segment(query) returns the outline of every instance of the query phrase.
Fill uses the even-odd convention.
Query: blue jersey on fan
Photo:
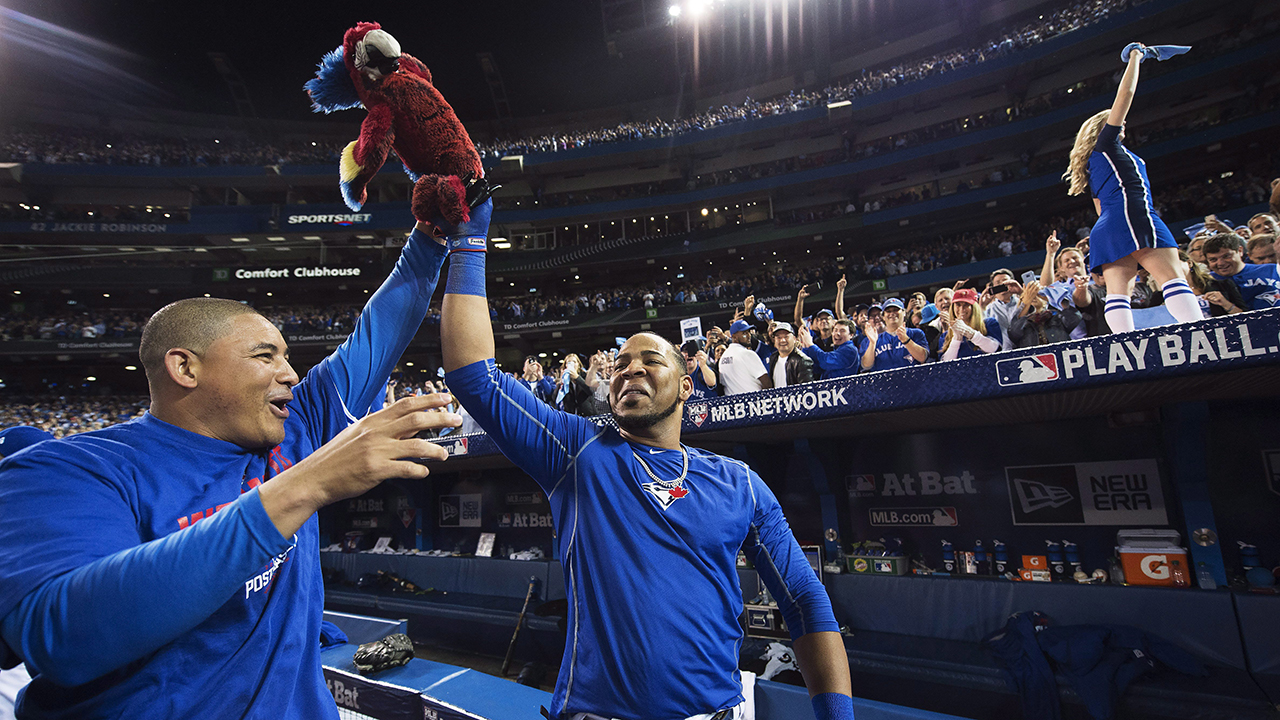
[[[1273,263],[1259,265],[1247,264],[1237,273],[1228,277],[1237,285],[1244,300],[1253,310],[1267,309],[1280,305],[1280,267]],[[1220,280],[1225,279],[1215,273],[1210,273],[1214,279]]]
[[[347,408],[367,408],[383,392],[385,379],[421,324],[445,254],[441,245],[415,230],[391,276],[371,298],[349,338],[294,388],[282,444],[257,451],[188,431],[148,415],[131,422],[38,445],[0,463],[0,615],[5,643],[25,659],[36,676],[19,699],[19,718],[255,718],[283,720],[339,717],[321,672],[319,643],[324,594],[320,567],[317,517],[313,516],[290,538],[281,537],[260,501],[256,487],[305,458],[356,419]]]
[[[918,363],[895,334],[882,330],[878,336],[876,344],[874,364],[868,371],[877,371],[911,366]],[[910,340],[922,347],[928,348],[927,341],[922,330],[915,328],[908,328],[906,332]],[[870,343],[869,337],[864,335],[858,346],[859,358],[866,353]]]
[[[755,473],[741,462],[697,449],[666,450],[626,441],[617,430],[545,406],[488,360],[456,369],[446,376],[450,389],[515,464],[530,474],[547,493],[553,516],[569,606],[568,638],[551,708],[554,717],[586,712],[632,720],[670,720],[732,707],[744,700],[737,665],[742,632],[738,619],[743,607],[736,566],[737,551],[744,545],[779,603],[793,638],[814,631],[838,631],[826,592],[803,556],[773,494]]]

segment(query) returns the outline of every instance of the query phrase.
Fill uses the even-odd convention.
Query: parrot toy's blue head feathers
[[[305,83],[305,87],[311,99],[313,111],[327,113],[361,107],[362,103],[344,61],[344,48],[340,46],[325,55],[319,64],[316,77]]]

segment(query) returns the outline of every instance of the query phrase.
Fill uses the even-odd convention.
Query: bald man
[[[414,231],[391,275],[371,298],[348,340],[301,379],[290,365],[288,346],[278,330],[258,312],[235,301],[203,298],[179,301],[159,310],[144,327],[140,352],[151,395],[151,410],[141,418],[109,428],[42,443],[0,463],[0,650],[23,659],[35,677],[17,701],[18,718],[338,718],[337,710],[323,680],[318,651],[323,602],[316,510],[329,503],[361,494],[387,478],[422,478],[428,470],[407,458],[446,458],[442,448],[414,437],[420,430],[460,424],[457,415],[421,411],[445,405],[445,396],[407,398],[363,419],[357,418],[383,391],[387,378],[424,317],[446,253],[419,228]]]

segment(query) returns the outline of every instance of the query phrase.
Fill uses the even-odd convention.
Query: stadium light
[[[710,4],[710,0],[689,0],[689,10],[692,15],[696,16],[701,14]]]
[[[670,17],[675,18],[680,17],[682,10],[680,6],[674,4],[668,7],[668,12]]]

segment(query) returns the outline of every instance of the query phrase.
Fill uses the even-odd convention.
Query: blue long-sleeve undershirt
[[[94,518],[90,503],[110,509],[113,538],[106,555],[78,567],[67,568],[41,554],[41,566],[51,568],[41,576],[21,578],[36,588],[15,602],[12,586],[0,589],[0,636],[39,674],[60,686],[80,685],[144,658],[199,626],[292,545],[280,536],[254,489],[181,530],[131,546],[119,542],[148,511],[144,489],[122,489],[117,477],[106,483],[86,482],[72,493],[38,499],[41,510],[56,514],[63,503],[82,504],[72,514]],[[421,325],[446,255],[445,247],[415,229],[390,276],[371,297],[348,339],[307,377],[319,376],[332,387],[313,390],[321,400],[335,392],[345,408],[367,408],[383,389],[385,379]],[[233,449],[216,459],[230,463],[217,469],[196,468],[209,473],[208,482],[230,481],[239,489],[242,476],[268,478],[265,465],[278,463],[277,457]],[[321,407],[298,407],[295,429],[309,436],[311,448],[318,447],[355,419],[348,409],[346,421]],[[23,462],[21,453],[5,464],[20,481],[36,482],[54,460]],[[94,528],[86,526],[83,535],[61,539],[79,555],[90,555]],[[93,480],[116,460],[104,457],[102,467],[66,467]],[[303,441],[295,437],[285,442],[302,451]],[[12,538],[12,527],[0,534]]]

